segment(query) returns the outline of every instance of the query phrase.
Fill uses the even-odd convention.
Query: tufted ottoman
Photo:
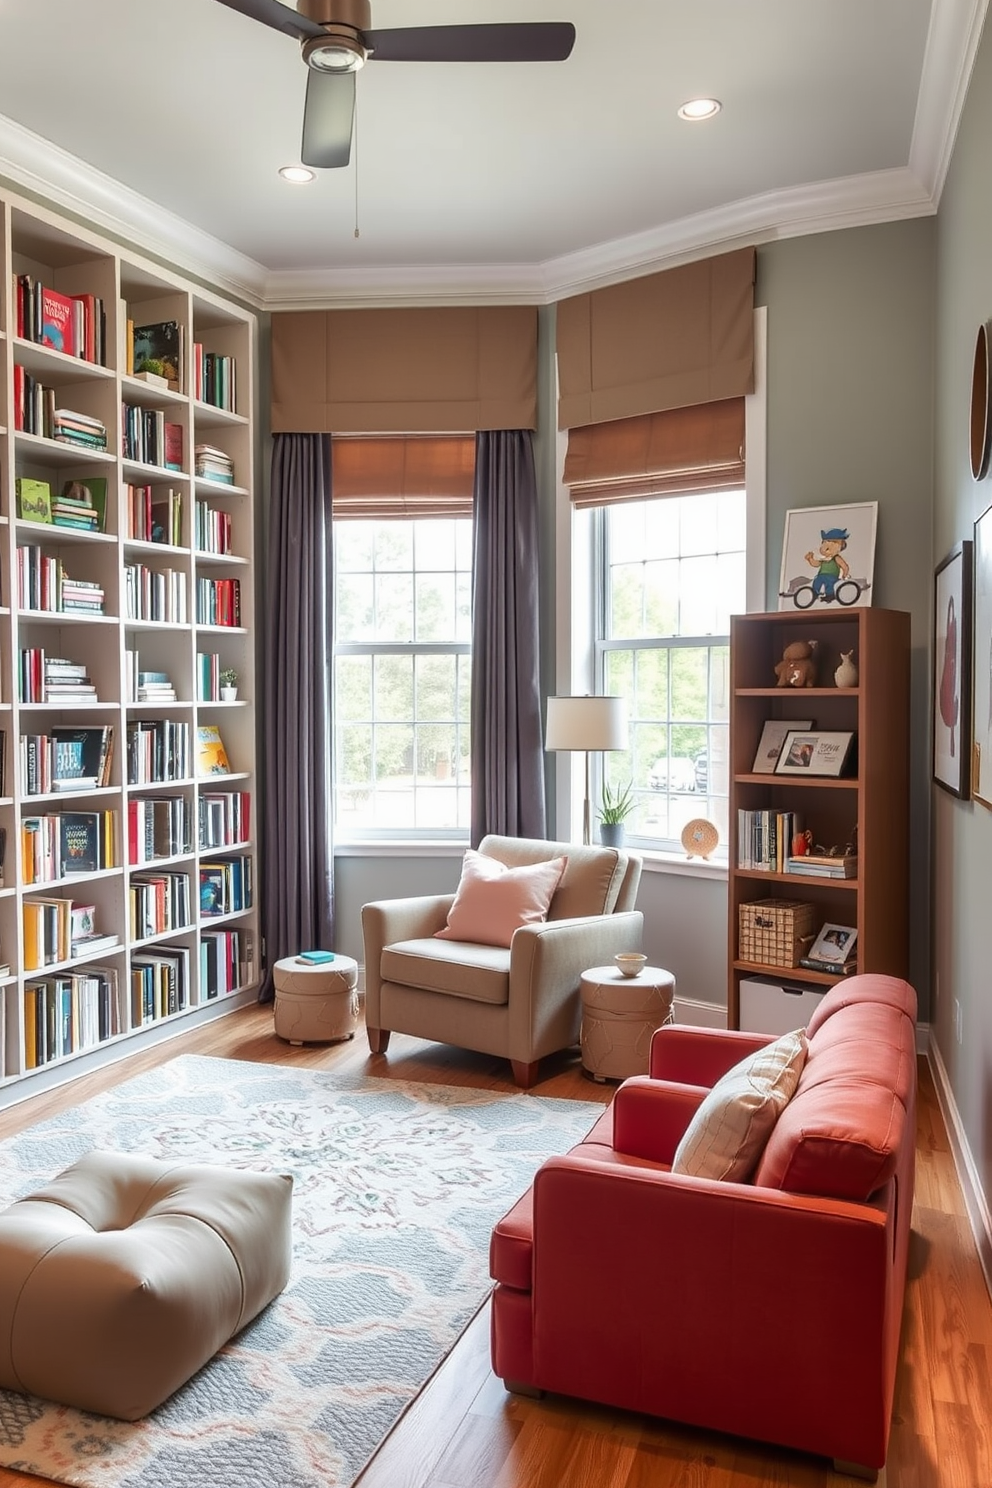
[[[278,1036],[297,1046],[305,1042],[334,1042],[353,1039],[359,1016],[358,963],[352,958],[336,952],[332,962],[307,965],[294,956],[276,961],[273,969],[274,991],[274,1030]]]
[[[291,1176],[167,1162],[135,1154],[91,1152],[43,1188],[0,1213],[0,1386],[120,1419],[137,1420],[163,1402],[287,1285],[291,1253]]]

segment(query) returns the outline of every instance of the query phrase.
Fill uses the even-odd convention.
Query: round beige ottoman
[[[584,1069],[597,1081],[622,1080],[632,1075],[647,1073],[651,1038],[656,1028],[673,1020],[674,976],[664,969],[645,965],[635,978],[624,977],[616,966],[601,966],[583,972],[580,979],[582,1007],[581,1050]]]
[[[309,965],[292,956],[278,961],[273,970],[275,992],[274,1011],[274,1027],[277,1035],[296,1045],[306,1042],[334,1042],[353,1038],[358,1023],[359,1009],[357,986],[358,971],[357,962],[348,956],[336,954],[332,962]]]

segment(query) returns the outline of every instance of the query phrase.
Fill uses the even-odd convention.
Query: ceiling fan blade
[[[562,61],[570,55],[575,39],[575,27],[569,22],[525,22],[415,27],[366,31],[364,35],[374,60],[437,62],[499,62]]]
[[[317,168],[343,167],[349,164],[355,103],[355,73],[341,74],[323,73],[308,69],[301,158],[304,165]]]
[[[290,35],[302,41],[316,35],[321,35],[323,28],[293,8],[283,4],[278,0],[217,0],[222,4],[246,16]]]

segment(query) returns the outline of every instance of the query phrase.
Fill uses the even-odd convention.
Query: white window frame
[[[596,692],[597,564],[594,510],[574,508],[562,477],[567,440],[567,431],[559,431],[557,451],[558,488],[556,506],[556,617],[555,690],[558,695],[575,695]],[[754,392],[745,398],[746,490],[746,611],[761,612],[766,608],[767,368],[767,308],[759,307],[754,310]],[[556,786],[553,802],[559,838],[580,841],[584,786],[583,760],[568,753],[557,755]],[[693,859],[658,848],[644,851],[645,868],[724,877],[727,863]]]
[[[340,829],[335,821],[335,852],[341,846],[364,847],[374,845],[410,843],[415,844],[452,843],[463,849],[470,841],[469,827],[371,827]],[[412,642],[338,641],[334,639],[332,645],[332,697],[337,682],[333,674],[338,656],[372,656],[399,655],[413,658],[435,656],[472,657],[472,643],[459,641],[443,642]],[[333,809],[336,813],[338,793],[336,753],[332,746],[331,786]],[[369,722],[374,735],[377,724],[374,718]],[[416,729],[418,719],[410,720],[412,728]],[[458,519],[472,521],[467,516]]]

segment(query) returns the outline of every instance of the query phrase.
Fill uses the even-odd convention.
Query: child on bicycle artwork
[[[814,597],[819,596],[827,603],[833,601],[837,584],[850,576],[850,567],[841,555],[847,544],[850,532],[841,528],[832,528],[828,530],[821,530],[821,542],[818,550],[819,558],[810,550],[805,556],[805,563],[818,570],[811,582]]]

